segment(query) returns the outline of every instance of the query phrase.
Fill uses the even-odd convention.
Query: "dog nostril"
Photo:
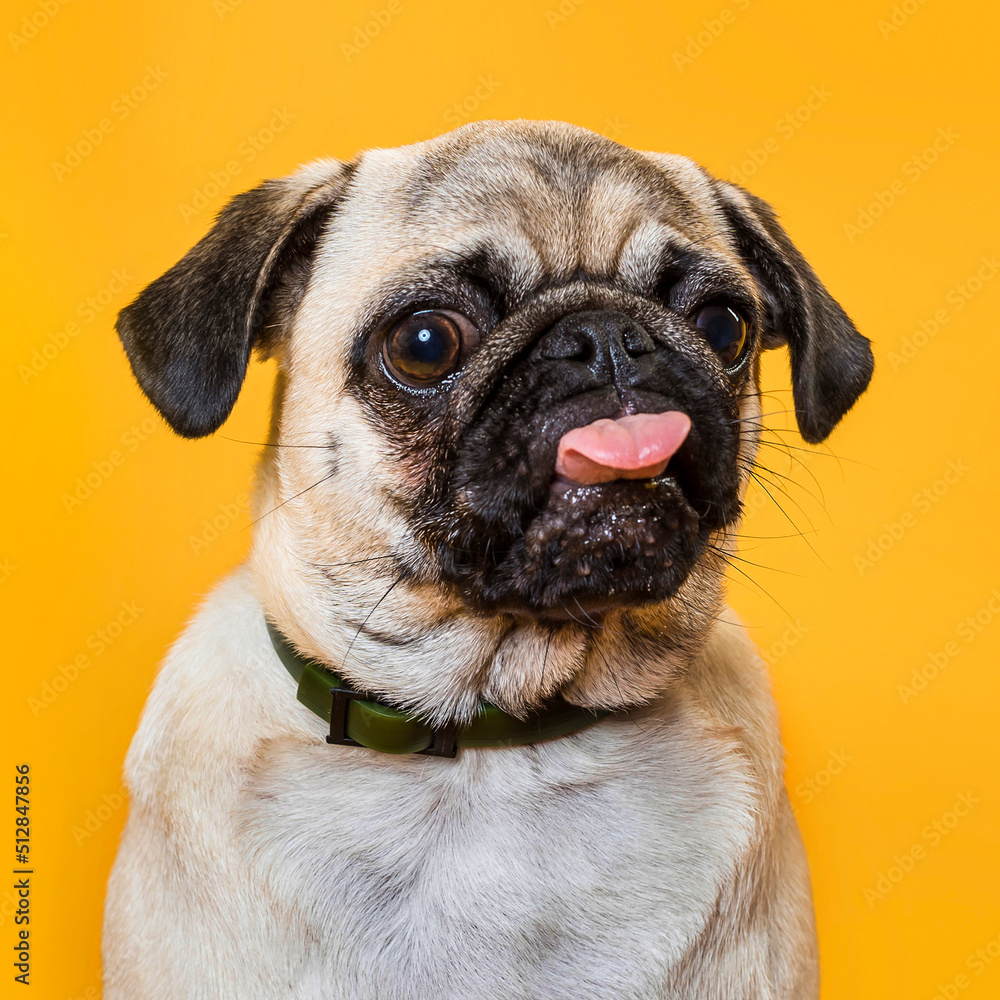
[[[595,351],[591,338],[583,335],[580,331],[569,329],[560,329],[556,328],[547,335],[541,345],[541,355],[548,360],[571,360],[590,361]]]
[[[656,345],[647,331],[637,323],[629,322],[622,332],[622,342],[625,349],[631,356],[636,357],[655,352]]]

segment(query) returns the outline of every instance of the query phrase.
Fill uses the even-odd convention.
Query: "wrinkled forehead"
[[[577,274],[612,277],[647,268],[664,247],[697,245],[700,251],[731,256],[711,182],[701,169],[684,157],[636,152],[592,132],[559,123],[485,123],[467,126],[431,141],[397,149],[371,151],[362,156],[337,225],[344,233],[364,230],[367,252],[376,254],[379,266],[391,268],[441,252],[476,249],[502,255],[525,281]]]

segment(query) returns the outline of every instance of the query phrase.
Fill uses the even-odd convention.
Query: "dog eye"
[[[468,318],[458,313],[439,311],[422,311],[404,318],[390,330],[383,344],[383,358],[391,374],[402,383],[417,386],[426,386],[441,380],[458,369],[479,341],[478,331]]]
[[[710,346],[716,351],[725,367],[732,367],[741,356],[748,340],[748,324],[742,315],[728,305],[710,305],[701,309],[695,318],[695,324],[703,333]]]

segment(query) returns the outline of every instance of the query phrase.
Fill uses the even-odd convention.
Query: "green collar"
[[[317,662],[300,656],[282,634],[268,622],[267,627],[275,652],[298,685],[297,699],[331,726],[327,743],[354,746],[363,746],[385,753],[417,753],[454,758],[458,748],[478,748],[525,745],[570,734],[591,725],[607,715],[608,711],[594,711],[571,705],[558,698],[523,721],[486,702],[481,702],[477,713],[469,724],[438,729],[363,692],[355,691],[341,678]]]

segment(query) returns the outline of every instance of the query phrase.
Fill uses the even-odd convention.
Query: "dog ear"
[[[290,318],[305,291],[312,255],[324,224],[347,185],[353,168],[337,161],[320,161],[287,178],[269,181],[232,199],[219,215],[211,231],[172,268],[153,282],[118,317],[116,327],[139,386],[174,430],[184,437],[202,437],[218,429],[231,412],[245,376],[252,348],[263,341],[262,331]]]
[[[867,387],[872,375],[874,363],[869,340],[860,334],[839,304],[834,300],[779,223],[770,205],[735,185],[723,182],[718,184],[722,209],[729,223],[738,252],[759,283],[767,303],[766,347],[786,343],[789,347],[796,418],[803,438],[812,444],[824,440]]]

